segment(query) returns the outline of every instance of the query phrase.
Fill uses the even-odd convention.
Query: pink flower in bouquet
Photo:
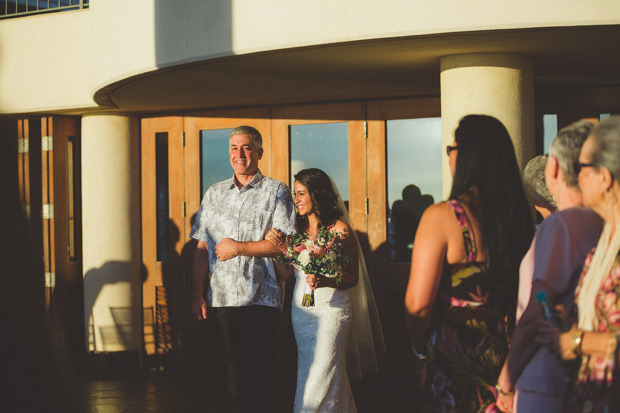
[[[611,325],[616,325],[620,320],[620,311],[616,310],[613,310],[608,312],[608,320]]]
[[[316,258],[321,258],[325,255],[326,251],[326,247],[319,245],[314,245],[309,248],[309,249],[312,256]]]
[[[612,291],[611,291],[607,293],[606,294],[604,298],[603,304],[605,308],[611,308],[613,304],[617,303],[618,298],[616,293]]]
[[[302,251],[306,249],[306,245],[302,243],[301,243],[294,245],[294,251],[295,255],[299,255]]]

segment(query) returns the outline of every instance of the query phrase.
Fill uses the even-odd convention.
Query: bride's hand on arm
[[[405,299],[405,316],[407,328],[411,342],[418,353],[424,352],[429,328],[431,313],[437,294],[447,253],[448,240],[446,224],[451,224],[449,213],[455,219],[452,210],[449,205],[444,203],[430,206],[424,213],[422,217],[416,233],[412,257],[409,279]]]
[[[269,241],[275,246],[282,251],[283,255],[286,251],[286,235],[280,231],[274,228],[273,228],[265,235],[265,240]]]

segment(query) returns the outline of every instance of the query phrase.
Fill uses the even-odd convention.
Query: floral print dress
[[[568,412],[594,412],[617,411],[609,408],[608,403],[616,366],[616,359],[614,354],[605,357],[583,356],[575,378],[572,384],[573,388],[568,390],[564,410]],[[602,287],[595,300],[595,308],[598,325],[596,332],[610,332],[616,335],[620,334],[620,263],[617,259],[610,272],[603,282]],[[594,250],[586,258],[581,278],[574,297],[578,298],[585,276],[592,261]]]
[[[496,396],[495,384],[508,350],[507,316],[489,297],[493,281],[487,271],[487,262],[474,261],[477,256],[477,245],[469,220],[462,205],[457,200],[449,200],[448,203],[455,212],[462,233],[467,262],[454,265],[445,264],[432,318],[432,329],[427,348],[427,360],[421,374],[422,398],[422,412],[492,412],[497,411],[494,404]]]

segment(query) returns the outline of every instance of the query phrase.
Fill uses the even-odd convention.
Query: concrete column
[[[444,147],[454,141],[454,132],[463,116],[470,114],[480,114],[494,116],[505,125],[513,141],[518,162],[522,168],[535,153],[534,85],[533,66],[526,57],[516,55],[490,54],[467,54],[441,57],[441,93],[442,139]],[[443,188],[444,198],[448,197],[451,187],[451,179],[447,157],[443,156]]]
[[[85,315],[88,346],[89,351],[104,352],[136,351],[142,348],[140,208],[140,186],[139,139],[138,118],[122,115],[96,114],[82,116],[82,203],[83,225],[83,256]]]

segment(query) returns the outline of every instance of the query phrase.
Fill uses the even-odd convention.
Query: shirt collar
[[[259,168],[256,173],[253,177],[250,182],[240,189],[241,190],[247,187],[249,188],[253,188],[255,187],[263,180],[264,176],[260,170]],[[236,179],[234,174],[233,174],[230,186],[229,188],[231,189],[236,188],[235,179]]]

